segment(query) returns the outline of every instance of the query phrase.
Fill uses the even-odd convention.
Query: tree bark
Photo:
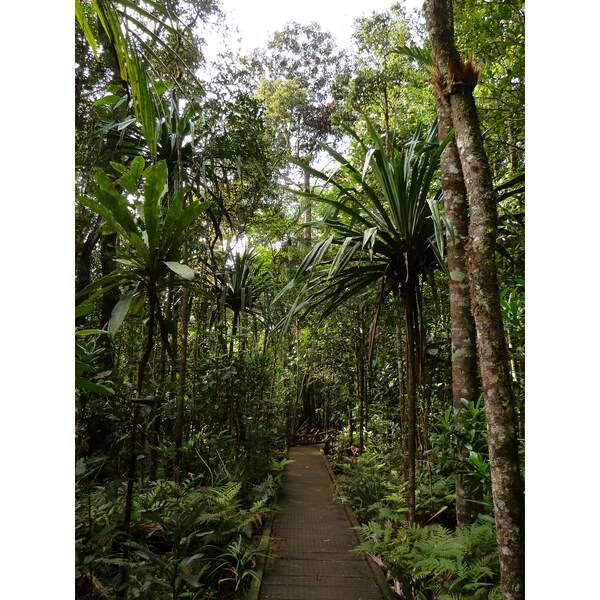
[[[395,302],[394,302],[396,321],[396,342],[397,360],[400,419],[399,427],[402,441],[403,469],[403,476],[404,480],[408,480],[408,457],[407,438],[405,434],[407,419],[406,414],[405,383],[404,368],[402,358],[402,333],[401,322],[400,301],[398,291],[394,290],[394,296]]]
[[[123,529],[126,540],[129,537],[133,499],[133,488],[138,454],[137,443],[137,431],[139,419],[140,403],[135,403],[129,442],[129,452],[127,474],[127,482],[126,497],[123,524]],[[136,387],[136,394],[138,398],[142,398],[144,376],[154,342],[154,327],[157,298],[156,288],[152,285],[148,289],[149,308],[148,333],[145,346],[138,363]],[[123,554],[124,563],[120,569],[120,577],[118,593],[120,598],[125,598],[127,594],[127,588],[129,576],[129,546],[125,544]]]
[[[417,362],[416,325],[417,321],[416,294],[415,286],[409,281],[402,290],[405,315],[406,337],[406,371],[407,393],[407,437],[408,477],[407,504],[409,523],[413,524],[416,520],[416,505],[415,501],[416,481],[416,432]]]
[[[304,242],[309,246],[311,242],[312,232],[311,227],[306,226],[303,231],[303,236]],[[310,174],[308,171],[304,171],[304,191],[308,193],[310,190]],[[312,211],[309,205],[304,212],[305,223],[309,223],[312,219]]]
[[[178,368],[179,376],[177,391],[175,434],[175,454],[174,469],[175,481],[179,485],[181,481],[183,469],[183,456],[182,449],[183,443],[184,413],[185,393],[187,377],[187,357],[189,312],[190,292],[186,285],[182,290],[181,311],[181,343]],[[176,134],[177,154],[178,192],[183,184],[183,161],[181,145],[181,137],[179,115],[177,110],[176,121]],[[182,250],[182,257],[187,261],[187,242],[184,238]],[[185,196],[181,206],[183,211],[187,205]],[[178,107],[177,98],[173,94],[173,103]]]
[[[183,455],[181,449],[183,445],[184,411],[185,394],[187,370],[188,323],[189,319],[189,313],[188,309],[189,301],[189,290],[184,286],[182,294],[181,317],[182,330],[178,369],[179,373],[179,378],[177,388],[176,418],[175,427],[175,447],[176,451],[174,465],[174,474],[176,483],[179,484],[181,481],[183,466]]]
[[[364,321],[361,307],[357,311],[357,336],[355,342],[356,370],[357,392],[358,409],[359,449],[362,454],[364,448],[364,411],[365,389],[364,356],[363,347],[364,349]]]
[[[448,232],[446,237],[448,268],[450,274],[449,287],[451,330],[453,409],[459,420],[464,407],[461,400],[475,401],[478,392],[475,326],[471,310],[469,281],[465,247],[468,234],[467,194],[455,138],[451,138],[441,156],[442,182],[445,215],[451,223],[454,231],[454,242]],[[456,496],[456,521],[459,529],[474,522],[478,513],[478,505],[468,500],[474,496],[477,483],[458,473],[455,478]],[[438,119],[438,135],[440,141],[444,139],[453,127],[449,103],[438,87],[434,85],[434,90]]]
[[[447,0],[425,0],[424,11],[435,64],[438,70],[436,84],[449,99],[456,140],[468,195],[470,212],[469,241],[467,252],[471,291],[471,300],[477,335],[477,344],[486,412],[493,500],[496,520],[503,597],[507,600],[519,600],[524,598],[524,510],[523,487],[519,466],[516,414],[510,387],[508,364],[499,298],[495,257],[496,225],[496,202],[489,165],[484,149],[473,93],[477,78],[470,60],[466,64],[461,61],[454,43],[451,3]]]

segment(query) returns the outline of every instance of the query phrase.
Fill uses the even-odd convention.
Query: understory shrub
[[[404,598],[448,600],[452,598],[492,599],[501,598],[497,545],[495,527],[493,522],[480,518],[474,525],[452,531],[438,524],[424,526],[403,524],[399,526],[388,519],[383,524],[373,520],[357,528],[363,541],[354,551],[371,553],[380,559],[390,578],[395,580],[395,588]]]
[[[134,494],[131,537],[125,540],[122,532],[125,492],[125,484],[110,483],[100,486],[84,480],[83,462],[79,469],[76,504],[76,586],[78,599],[90,599],[113,594],[121,566],[128,566],[130,575],[128,598],[142,598],[152,600],[229,598],[240,597],[255,575],[254,567],[261,550],[257,546],[258,537],[254,535],[270,511],[268,503],[277,495],[285,460],[272,463],[271,472],[263,482],[248,485],[244,491],[241,481],[230,481],[218,486],[201,486],[202,478],[188,478],[180,484],[164,479],[144,484]],[[125,561],[122,550],[129,547],[129,559]]]

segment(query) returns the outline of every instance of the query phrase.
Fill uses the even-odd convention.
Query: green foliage
[[[461,0],[455,3],[454,19],[457,47],[464,58],[473,52],[475,61],[481,71],[475,94],[483,131],[485,131],[484,141],[491,166],[499,179],[506,174],[519,172],[524,165],[525,135],[524,103],[525,95],[525,4],[522,0],[491,3],[484,0]]]
[[[213,12],[214,0],[141,4],[128,0],[76,1],[77,261],[76,356],[76,581],[78,598],[112,596],[122,567],[129,567],[129,598],[240,598],[255,575],[256,537],[280,488],[286,460],[280,454],[302,417],[303,382],[307,382],[318,428],[323,429],[341,468],[340,491],[362,522],[363,549],[378,555],[407,596],[497,598],[498,579],[483,406],[466,403],[460,421],[451,412],[450,329],[448,294],[443,264],[446,223],[439,204],[438,165],[442,148],[435,127],[416,126],[433,120],[434,105],[423,65],[430,59],[427,43],[417,39],[401,5],[360,18],[355,25],[356,57],[340,56],[326,32],[292,23],[274,37],[269,49],[246,59],[224,54],[201,91],[193,73],[202,56],[191,32],[196,21]],[[516,394],[524,388],[524,231],[521,116],[522,68],[520,7],[471,0],[454,3],[460,48],[484,63],[477,93],[499,199],[497,255],[502,308]],[[416,520],[421,526],[407,527],[407,469],[402,442],[407,433],[406,320],[396,318],[407,297],[395,293],[409,283],[420,300],[408,312],[416,318]],[[479,482],[486,521],[453,533],[455,473]],[[308,249],[296,229],[299,213],[312,206],[314,247]],[[179,449],[173,442],[177,418],[174,397],[180,382],[183,388],[183,441]],[[276,170],[290,187],[307,172],[300,207],[287,189],[274,189]],[[137,439],[134,476],[128,479],[127,452],[130,440]],[[124,525],[128,481],[133,489],[131,528]],[[315,165],[318,151],[335,160],[336,172]],[[180,485],[175,484],[172,464],[180,449],[182,464]],[[189,323],[182,323],[182,285],[187,287]],[[131,431],[132,396],[146,396],[136,406],[136,431]],[[99,323],[99,303],[117,292]],[[116,254],[106,252],[108,236],[117,237]],[[183,335],[187,334],[187,355],[180,357]],[[344,133],[344,151],[332,145]],[[332,124],[332,113],[351,126]],[[366,386],[358,390],[361,366]],[[298,158],[288,170],[287,155]]]
[[[375,520],[359,526],[358,531],[363,541],[354,551],[366,552],[379,557],[383,562],[390,578],[397,580],[404,594],[413,598],[412,594],[429,592],[439,599],[462,598],[485,599],[501,598],[499,569],[495,529],[492,523],[483,520],[453,532],[439,525],[420,526],[414,525],[395,526],[389,519],[383,525]]]
[[[155,295],[166,283],[167,268],[176,273],[185,281],[195,278],[193,271],[177,262],[182,246],[182,237],[188,226],[192,224],[207,207],[206,203],[193,202],[182,208],[182,204],[187,191],[181,189],[165,211],[162,207],[162,201],[167,191],[168,172],[166,163],[162,161],[143,169],[144,160],[137,156],[132,162],[129,171],[121,165],[115,166],[123,176],[114,183],[101,169],[96,171],[96,199],[83,196],[78,197],[79,201],[103,217],[108,225],[119,234],[124,244],[117,261],[118,265],[114,273],[101,279],[83,290],[81,294],[94,293],[90,298],[121,285],[130,286],[115,306],[109,325],[109,332],[114,336],[129,311],[134,298]],[[130,194],[138,192],[138,182],[143,178],[143,199],[134,198],[132,203],[117,190],[115,183],[123,186]]]
[[[472,481],[476,481],[478,486],[474,491],[482,491],[483,500],[471,499],[472,502],[480,503],[484,512],[489,515],[493,515],[493,510],[489,464],[488,440],[485,415],[485,411],[481,396],[476,403],[462,399],[464,409],[456,413],[447,408],[434,425],[435,430],[431,437],[431,442],[438,455],[442,468],[446,467],[462,474]]]
[[[219,580],[219,584],[230,582],[234,583],[234,588],[236,592],[242,584],[251,578],[259,580],[257,573],[248,566],[255,566],[256,557],[265,555],[261,553],[255,548],[242,540],[241,534],[237,540],[233,540],[227,547],[224,552],[218,556],[218,564],[217,569],[224,574]]]
[[[328,235],[308,253],[298,269],[295,280],[308,279],[306,290],[307,299],[300,303],[298,299],[283,325],[288,325],[295,314],[322,306],[322,318],[326,317],[345,301],[376,282],[381,282],[383,298],[399,287],[415,286],[419,276],[437,265],[442,265],[443,247],[438,247],[429,201],[433,179],[439,167],[439,157],[450,137],[437,145],[437,126],[433,126],[423,137],[422,125],[417,128],[410,143],[401,149],[392,141],[392,157],[388,158],[384,144],[369,119],[364,117],[370,136],[363,139],[352,128],[344,127],[360,146],[365,155],[362,172],[332,148],[322,146],[338,163],[340,171],[346,178],[337,178],[311,168],[300,160],[296,162],[332,189],[321,193],[295,192],[327,207],[324,219],[317,223]],[[330,246],[339,247],[333,259],[325,260]]]
[[[401,121],[397,123],[402,135],[409,134],[422,121],[432,120],[434,116],[434,104],[431,92],[426,80],[426,72],[412,64],[411,60],[397,51],[401,47],[408,45],[411,39],[411,24],[401,3],[395,2],[387,11],[373,12],[356,20],[354,24],[353,39],[356,46],[356,64],[348,81],[345,102],[347,112],[353,115],[362,113],[369,114],[378,130],[390,137],[394,115],[402,115]]]
[[[252,567],[260,553],[250,542],[253,527],[260,524],[268,512],[264,501],[256,502],[246,508],[240,495],[242,482],[230,482],[222,486],[207,488],[200,487],[197,481],[190,479],[182,482],[180,486],[169,480],[159,480],[142,487],[135,497],[133,514],[135,541],[127,542],[132,552],[129,563],[132,575],[130,594],[152,599],[181,598],[207,598],[217,595],[219,589],[230,585],[236,590],[248,584],[251,577],[256,577]],[[110,579],[114,569],[125,563],[119,557],[118,544],[121,539],[119,525],[123,517],[123,489],[119,483],[103,487],[89,485],[104,463],[102,459],[78,462],[77,471],[80,484],[77,505],[78,516],[76,534],[78,586],[84,586],[84,569],[92,570],[107,592],[111,589]],[[90,483],[84,487],[84,480]]]
[[[106,333],[102,330],[89,329],[75,331],[76,338],[75,347],[75,389],[81,392],[94,393],[102,395],[114,394],[114,388],[111,382],[105,379],[110,375],[110,371],[99,372],[98,362],[105,350],[103,346],[98,346],[95,339],[90,336],[99,336]]]

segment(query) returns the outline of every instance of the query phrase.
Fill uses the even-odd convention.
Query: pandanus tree
[[[138,400],[142,398],[145,372],[154,344],[154,335],[157,320],[162,339],[171,354],[165,325],[160,306],[160,295],[169,283],[168,273],[175,272],[178,285],[195,279],[194,270],[179,262],[185,231],[206,208],[206,203],[192,202],[181,208],[187,191],[181,188],[167,209],[161,207],[168,188],[168,170],[164,161],[151,165],[144,170],[144,159],[136,156],[128,169],[123,165],[113,164],[122,176],[114,182],[100,169],[95,172],[96,183],[95,198],[79,196],[78,201],[100,215],[111,230],[117,232],[120,242],[120,252],[114,272],[85,288],[80,294],[89,303],[94,297],[116,288],[125,290],[114,308],[108,326],[109,333],[114,336],[130,311],[141,310],[145,305],[147,312],[147,322],[143,349],[137,366],[136,393]],[[124,522],[125,535],[130,531],[133,485],[137,455],[136,441],[140,406],[139,401],[134,405],[127,475],[127,489]],[[125,197],[115,186],[120,186],[130,197]],[[139,188],[143,178],[141,199]]]
[[[270,286],[270,277],[263,267],[263,261],[253,249],[246,249],[242,253],[236,252],[232,257],[229,253],[225,259],[225,264],[218,265],[213,261],[207,264],[207,272],[206,281],[202,282],[201,293],[216,300],[220,311],[228,309],[233,313],[232,328],[230,339],[229,356],[233,355],[234,342],[237,334],[241,315],[246,312],[257,313],[258,306],[257,302],[259,298]]]
[[[264,268],[262,259],[251,249],[247,249],[241,253],[237,252],[233,258],[228,258],[224,265],[209,264],[206,282],[207,288],[203,288],[203,293],[212,296],[217,302],[217,311],[219,315],[224,315],[225,311],[229,310],[233,313],[228,356],[230,362],[233,358],[235,341],[240,323],[241,316],[247,312],[257,315],[260,311],[259,299],[271,285],[270,276]],[[243,428],[240,422],[235,419],[234,408],[234,392],[232,379],[232,386],[229,392],[229,421],[230,433],[237,429],[238,436],[243,435]]]
[[[323,219],[313,225],[323,228],[326,236],[312,248],[300,265],[293,282],[306,281],[303,291],[297,298],[286,318],[288,324],[295,315],[319,308],[322,318],[329,316],[336,308],[368,287],[376,284],[380,285],[380,299],[371,330],[370,343],[372,347],[375,328],[386,298],[390,293],[401,297],[404,311],[406,344],[408,491],[407,500],[410,521],[415,522],[416,402],[418,372],[424,356],[425,334],[422,316],[421,283],[438,265],[442,265],[443,239],[440,226],[442,219],[437,208],[438,195],[432,194],[432,184],[439,167],[440,155],[449,138],[437,143],[437,124],[424,133],[422,125],[418,127],[409,143],[401,147],[392,138],[389,156],[384,143],[369,120],[364,118],[368,134],[364,139],[353,129],[345,125],[345,129],[365,155],[362,171],[328,145],[321,146],[338,162],[341,178],[298,163],[326,185],[320,193],[296,192],[326,207]],[[331,250],[337,247],[337,251],[332,255]]]

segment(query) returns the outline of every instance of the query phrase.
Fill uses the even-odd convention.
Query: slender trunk
[[[364,336],[364,323],[362,319],[362,310],[357,311],[357,335],[355,347],[356,361],[356,378],[357,386],[356,386],[358,405],[359,446],[361,454],[364,448],[364,400],[365,392],[364,388],[365,384],[363,352]]]
[[[404,367],[402,357],[402,333],[401,322],[400,299],[397,289],[394,293],[395,298],[396,334],[396,344],[397,358],[400,419],[399,427],[400,431],[402,447],[403,463],[403,478],[406,482],[408,478],[409,467],[406,428],[407,419],[406,412],[405,383]]]
[[[91,271],[92,253],[100,234],[99,228],[101,219],[98,218],[88,233],[86,238],[80,245],[77,254],[76,277],[75,288],[76,294],[91,283]]]
[[[384,117],[386,137],[385,143],[386,145],[386,154],[388,158],[391,156],[391,141],[390,122],[388,89],[388,85],[384,85]],[[386,71],[387,69],[387,60],[386,62]]]
[[[306,226],[303,231],[303,237],[304,241],[308,246],[311,242],[311,227]],[[310,174],[308,171],[304,171],[304,191],[309,193],[310,189]],[[312,211],[310,206],[308,206],[304,214],[305,219],[305,223],[309,223],[312,219]]]
[[[295,402],[293,414],[292,430],[295,432],[297,427],[297,423],[296,422],[298,414],[298,404],[300,400],[301,391],[300,370],[300,347],[299,343],[300,337],[300,331],[296,325],[296,387]]]
[[[136,402],[134,408],[129,444],[129,453],[127,475],[127,485],[123,527],[124,535],[127,540],[130,530],[133,499],[133,489],[138,452],[137,451],[137,431],[140,409],[140,403]],[[136,388],[136,395],[138,399],[142,397],[144,376],[153,345],[154,317],[157,297],[155,289],[152,285],[148,290],[149,306],[148,331],[145,347],[140,358],[138,365]],[[121,597],[126,597],[129,574],[128,564],[120,568]],[[129,556],[129,546],[125,545],[123,553],[123,558],[126,564]]]
[[[353,393],[352,384],[352,379],[350,379],[348,383],[348,391],[347,414],[348,431],[349,443],[351,447],[353,443],[353,427],[352,404]]]
[[[202,315],[205,314],[205,310],[202,310],[202,304],[197,301],[195,315],[196,323],[196,333],[192,353],[193,362],[192,391],[192,409],[188,425],[188,438],[191,434],[191,430],[192,426],[195,421],[197,406],[197,397],[196,390],[197,386],[198,364],[198,357],[202,330],[201,325],[203,323],[202,319]]]
[[[416,318],[416,293],[414,283],[409,282],[402,288],[405,314],[406,338],[407,412],[407,423],[408,427],[407,436],[408,476],[407,504],[409,524],[415,523],[416,519],[415,499],[416,481],[416,392],[417,369]]]
[[[151,420],[153,427],[151,434],[150,468],[149,479],[155,481],[158,474],[158,463],[159,457],[158,446],[160,442],[160,432],[162,426],[160,404],[155,404],[153,407],[154,414]],[[167,348],[171,348],[168,341],[168,333],[159,315],[159,323],[161,339],[161,345],[159,359],[159,388],[164,398],[164,388],[166,380],[167,354]],[[172,310],[172,292],[169,288],[166,298],[166,311],[165,318],[170,321]],[[158,314],[161,315],[161,309],[159,304],[158,309]]]
[[[510,379],[500,305],[495,258],[496,224],[496,199],[493,189],[491,173],[483,145],[473,94],[476,79],[471,62],[462,63],[455,46],[450,3],[446,0],[426,0],[425,14],[435,63],[438,69],[438,84],[449,100],[454,128],[469,201],[470,215],[468,261],[471,289],[471,300],[477,335],[477,342],[488,430],[491,482],[497,531],[503,599],[520,600],[524,598],[524,509],[523,486],[519,465],[516,414],[510,387]]]
[[[176,417],[175,430],[175,447],[176,451],[174,465],[175,483],[179,484],[181,480],[183,464],[183,455],[181,449],[183,445],[184,411],[187,368],[188,325],[189,317],[188,304],[189,306],[189,290],[185,286],[182,291],[181,320],[182,331],[181,336],[178,371],[179,375],[177,390]]]
[[[469,281],[465,247],[468,234],[468,217],[466,189],[455,139],[453,137],[441,155],[442,181],[445,214],[453,226],[454,240],[446,233],[448,268],[450,274],[449,285],[451,329],[453,410],[458,419],[465,408],[461,400],[475,401],[478,395],[476,347],[475,342],[475,326],[471,310]],[[475,493],[478,482],[456,472],[455,480],[456,494],[456,519],[459,529],[474,522],[479,511],[477,505],[468,499],[478,499]],[[434,90],[438,119],[438,130],[440,142],[453,128],[449,103],[436,85]],[[468,456],[468,451],[465,447],[462,452]]]
[[[228,407],[229,413],[228,417],[229,421],[229,432],[231,436],[236,432],[235,419],[234,395],[235,385],[235,379],[232,374],[228,392],[229,397],[228,400]],[[232,368],[233,362],[234,341],[237,334],[239,315],[238,311],[234,311],[233,318],[231,335],[228,355],[229,367]]]
[[[373,380],[372,365],[370,361],[367,366],[367,373],[365,389],[365,415],[364,419],[365,423],[365,445],[368,446],[368,438],[369,416],[369,403],[372,396],[372,384]]]
[[[179,376],[177,391],[175,434],[175,447],[176,451],[174,465],[175,480],[178,485],[181,481],[183,466],[183,455],[182,450],[183,442],[184,412],[187,366],[188,329],[189,315],[189,290],[186,285],[182,290],[181,311],[181,343],[178,368]],[[177,112],[176,120],[177,173],[178,177],[177,186],[178,192],[183,185],[183,162],[181,146],[181,136],[179,115],[177,99],[174,94],[173,99]],[[187,260],[187,242],[184,237],[182,249],[182,257]],[[181,205],[183,211],[187,205],[185,196]]]
[[[277,349],[274,343],[272,348],[273,356],[271,367],[271,376],[270,380],[268,401],[266,410],[265,427],[268,432],[270,428],[271,412],[271,407],[273,406],[274,390],[276,375],[277,358],[278,354]],[[287,438],[287,431],[286,433],[286,440]],[[265,334],[265,338],[267,337]]]

